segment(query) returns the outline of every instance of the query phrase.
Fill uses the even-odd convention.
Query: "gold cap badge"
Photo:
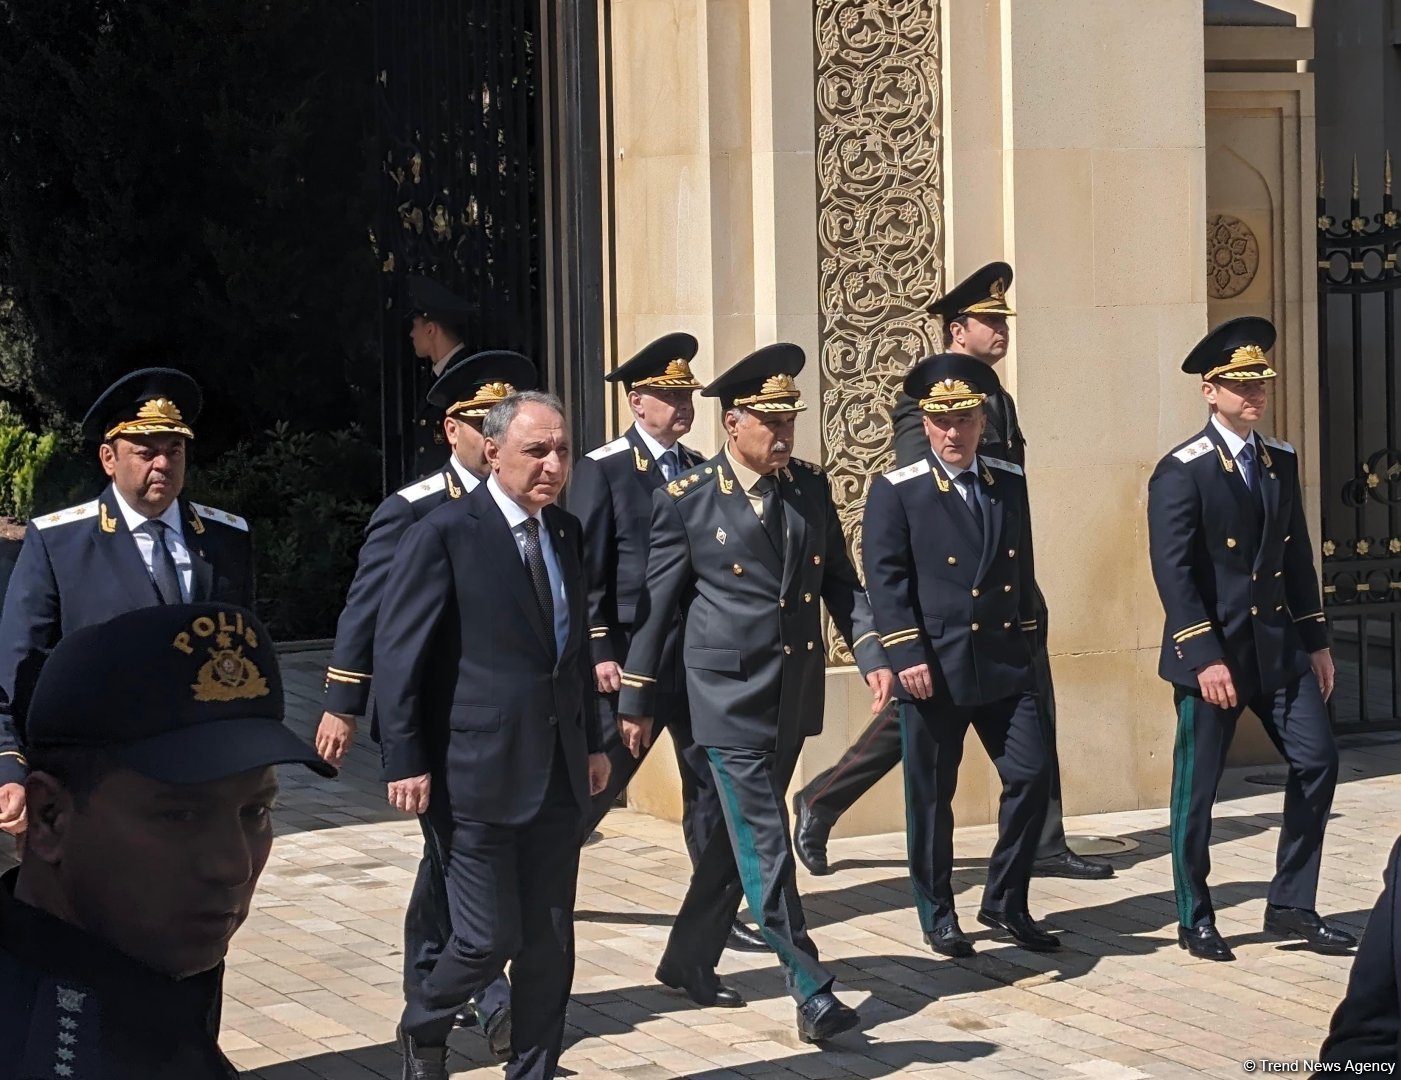
[[[134,418],[118,422],[106,432],[105,438],[110,439],[120,435],[163,434],[176,434],[188,438],[193,438],[193,432],[184,421],[181,411],[172,400],[163,397],[146,400],[138,409]]]
[[[767,377],[757,394],[733,398],[734,405],[746,407],[759,412],[777,413],[796,412],[806,410],[806,403],[801,400],[796,382],[792,375],[784,373]]]
[[[945,378],[931,385],[919,402],[922,412],[944,414],[970,410],[981,406],[987,398],[985,394],[977,392],[965,381],[951,378]]]
[[[1277,373],[1269,364],[1264,351],[1259,345],[1250,344],[1238,347],[1232,352],[1230,361],[1210,370],[1203,376],[1203,380],[1208,382],[1218,378],[1233,381],[1251,381],[1277,378]]]
[[[499,402],[516,392],[515,387],[510,383],[498,381],[483,384],[477,388],[473,396],[468,400],[455,402],[445,412],[447,416],[473,418],[483,417]]]
[[[700,389],[701,385],[695,378],[686,359],[678,357],[669,361],[665,369],[660,374],[634,380],[631,384],[631,388],[652,387],[666,389]]]

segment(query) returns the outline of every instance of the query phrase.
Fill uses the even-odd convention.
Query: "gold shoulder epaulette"
[[[789,463],[793,466],[797,466],[816,474],[820,474],[824,471],[821,466],[817,464],[803,459],[791,458]]]
[[[667,484],[665,489],[673,498],[678,498],[697,488],[713,475],[712,467],[707,466],[702,469],[697,468]]]
[[[43,530],[59,525],[80,521],[93,516],[98,513],[99,505],[98,499],[90,502],[34,518],[31,522],[36,529]]]

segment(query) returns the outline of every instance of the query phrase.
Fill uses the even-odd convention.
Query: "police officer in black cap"
[[[571,482],[570,509],[584,523],[586,568],[589,581],[589,631],[602,729],[611,764],[610,785],[594,799],[593,811],[583,828],[592,831],[628,784],[645,756],[646,747],[636,756],[620,741],[615,716],[616,696],[621,687],[621,662],[627,654],[646,571],[653,492],[704,461],[703,455],[679,442],[695,421],[693,393],[702,387],[690,370],[699,345],[690,333],[670,333],[652,342],[604,378],[623,384],[635,422],[620,437],[588,453],[576,466]],[[682,785],[683,831],[693,866],[711,833],[724,822],[704,751],[692,740],[681,660],[674,632],[666,645],[658,679],[655,733],[665,726],[670,731]],[[739,921],[731,932],[730,947],[748,951],[767,951],[763,938]]]
[[[900,762],[902,740],[894,711],[878,716],[835,765],[817,776],[794,798],[796,853],[814,875],[830,873],[826,852],[827,837],[838,819],[858,798]],[[1006,296],[1014,278],[1009,263],[995,262],[982,267],[929,306],[929,312],[942,320],[944,351],[970,357],[992,368],[1006,357],[1010,342],[1010,318],[1016,315]],[[1104,862],[1080,857],[1068,848],[1063,826],[1058,765],[1053,761],[1053,784],[1034,871],[1037,875],[1089,879],[1112,877],[1114,869]],[[1013,398],[999,383],[988,395],[981,408],[986,422],[979,453],[1025,468],[1025,443]],[[911,465],[928,457],[929,444],[919,403],[904,391],[897,394],[893,417],[896,466]],[[1034,592],[1040,612],[1035,662],[1047,744],[1055,755],[1055,701],[1046,642],[1046,607],[1038,587]]]
[[[1199,342],[1183,363],[1183,371],[1197,376],[1210,416],[1204,429],[1163,457],[1149,482],[1148,513],[1151,567],[1166,616],[1158,673],[1174,687],[1177,722],[1170,821],[1180,946],[1203,960],[1228,961],[1235,957],[1216,929],[1207,883],[1213,802],[1236,722],[1244,708],[1252,709],[1289,766],[1275,877],[1269,889],[1264,928],[1268,935],[1301,940],[1318,952],[1342,952],[1357,944],[1351,935],[1324,922],[1314,909],[1324,833],[1337,779],[1338,757],[1325,706],[1334,684],[1333,664],[1301,492],[1298,457],[1291,445],[1255,432],[1268,406],[1268,387],[1277,374],[1265,357],[1276,337],[1272,323],[1260,317],[1242,317],[1223,323]]]
[[[84,437],[97,445],[99,461],[112,483],[94,500],[31,520],[7,591],[0,623],[0,827],[12,832],[23,830],[25,762],[17,723],[42,663],[61,637],[129,610],[152,605],[214,600],[251,607],[254,565],[247,521],[231,513],[189,501],[183,495],[189,445],[203,399],[199,387],[187,374],[168,368],[146,368],[119,379],[94,403],[81,424]]]
[[[231,939],[245,919],[272,845],[278,764],[297,762],[328,778],[336,772],[283,725],[283,693],[273,641],[252,613],[228,604],[146,606],[64,636],[39,677],[27,715],[29,829],[20,866],[0,879],[0,1072],[15,1077],[169,1080],[232,1080],[237,1074],[217,1045],[223,963]]]
[[[420,359],[428,361],[434,378],[440,378],[448,368],[466,355],[463,346],[469,321],[475,313],[474,306],[431,279],[420,275],[409,275],[405,280],[405,318],[411,321],[410,338],[415,355]],[[429,400],[416,416],[413,424],[414,474],[423,477],[443,467],[451,454],[442,422],[445,414],[443,405]]]
[[[1038,713],[1031,642],[1037,618],[1030,512],[1022,469],[980,451],[987,397],[999,387],[993,368],[971,357],[947,352],[918,363],[904,381],[905,392],[921,406],[929,449],[920,461],[885,474],[871,485],[863,522],[863,561],[875,623],[899,680],[900,716],[907,797],[908,851],[917,909],[926,941],[938,954],[971,957],[974,949],[957,922],[951,879],[953,864],[953,800],[967,728],[974,727],[1002,780],[998,841],[991,855],[979,922],[1005,931],[1018,943],[1037,952],[1057,949],[1059,941],[1039,928],[1028,913],[1028,886],[1049,794],[1051,767]]]
[[[721,399],[728,442],[721,452],[654,493],[646,584],[624,670],[618,708],[623,739],[633,749],[650,743],[666,649],[679,611],[684,617],[681,644],[694,739],[705,749],[722,801],[727,831],[716,830],[702,851],[656,976],[702,1005],[739,1006],[740,994],[720,983],[716,969],[742,895],[784,968],[788,988],[798,1004],[797,1027],[802,1041],[822,1041],[854,1026],[859,1017],[832,994],[833,975],[819,962],[798,895],[784,797],[805,738],[821,730],[826,661],[818,600],[851,646],[880,711],[890,699],[892,677],[873,627],[866,597],[850,561],[827,479],[817,466],[792,458],[796,414],[804,409],[794,377],[804,366],[804,354],[797,345],[782,343],[759,349],[717,378],[702,393]]]
[[[316,734],[316,748],[331,764],[340,765],[356,733],[356,720],[369,710],[375,625],[383,590],[401,538],[410,526],[444,503],[465,496],[489,475],[481,426],[491,408],[515,391],[533,389],[536,383],[535,365],[526,357],[510,351],[485,351],[457,361],[437,381],[426,396],[429,405],[443,411],[442,427],[453,453],[441,470],[402,488],[383,501],[370,518],[353,580],[337,626],[337,633],[325,680],[325,709]],[[433,832],[424,822],[425,847],[405,916],[405,984],[423,979],[441,953],[451,932],[443,871]],[[498,1058],[508,1055],[510,1046],[509,988],[503,976],[484,991],[475,1008],[482,1028]],[[375,719],[371,719],[371,737],[378,739]]]

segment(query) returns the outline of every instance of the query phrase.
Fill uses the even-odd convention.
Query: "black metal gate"
[[[374,32],[380,212],[370,238],[380,262],[382,331],[381,414],[385,488],[390,490],[412,476],[411,424],[432,377],[427,363],[413,357],[401,311],[404,275],[424,273],[465,297],[477,307],[466,342],[467,349],[510,348],[532,357],[541,368],[542,384],[565,399],[577,441],[589,441],[602,433],[601,391],[594,389],[601,373],[602,305],[601,189],[598,170],[597,27],[590,3],[559,5],[549,0],[376,0]]]
[[[1318,199],[1318,311],[1320,342],[1320,411],[1322,423],[1322,541],[1324,605],[1332,633],[1338,680],[1331,706],[1335,727],[1343,732],[1401,727],[1401,407],[1397,394],[1397,295],[1401,288],[1401,219],[1392,203],[1390,154],[1386,155],[1381,209],[1366,215],[1362,213],[1357,165],[1354,159],[1348,213],[1342,219],[1328,214],[1321,169]]]

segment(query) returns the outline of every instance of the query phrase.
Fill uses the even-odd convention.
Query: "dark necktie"
[[[978,481],[977,474],[971,470],[967,470],[957,478],[964,484],[964,500],[973,517],[980,536],[983,528],[983,522],[977,487]]]
[[[153,542],[152,563],[152,575],[158,593],[163,604],[183,604],[183,596],[178,573],[173,557],[163,538],[167,525],[158,519],[150,519],[139,526],[140,531],[151,537]]]
[[[661,454],[658,461],[664,480],[669,481],[675,478],[679,470],[678,456],[674,449],[668,449]]]
[[[775,551],[782,558],[784,551],[784,530],[782,502],[779,496],[778,481],[774,475],[761,476],[756,486],[760,489],[762,500],[762,519],[765,532]]]
[[[1247,442],[1235,457],[1240,469],[1241,477],[1248,489],[1253,491],[1255,487],[1255,453],[1252,443]]]
[[[549,639],[553,644],[555,637],[554,602],[547,568],[545,562],[539,534],[540,522],[534,518],[527,518],[522,525],[525,531],[525,560],[531,579],[537,602]]]

